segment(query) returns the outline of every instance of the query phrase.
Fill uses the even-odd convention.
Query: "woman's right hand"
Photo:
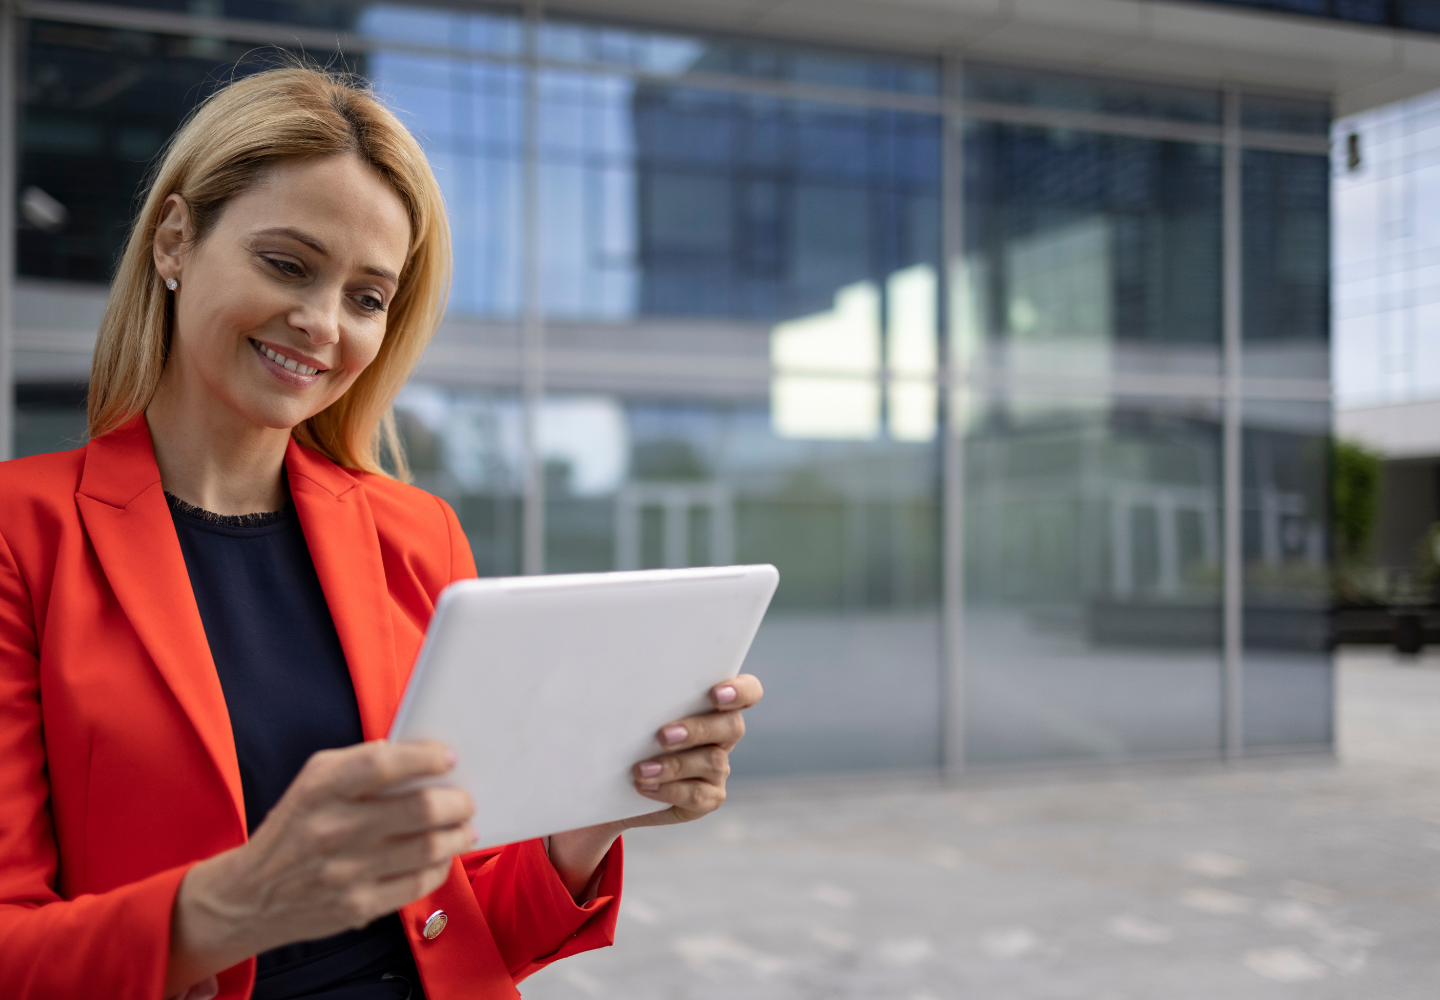
[[[437,889],[447,878],[452,858],[474,846],[475,834],[468,824],[475,807],[466,792],[453,788],[423,788],[395,795],[382,794],[391,785],[409,779],[445,775],[454,764],[449,750],[437,743],[393,743],[378,741],[314,754],[246,844],[194,865],[182,881],[174,907],[166,995],[171,996],[251,956],[293,942],[318,939],[363,925]]]

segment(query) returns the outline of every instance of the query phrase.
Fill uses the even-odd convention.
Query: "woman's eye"
[[[375,296],[362,294],[356,297],[356,301],[360,305],[362,309],[368,312],[375,312],[383,310],[383,302]]]
[[[303,274],[303,268],[294,262],[282,259],[272,258],[265,258],[270,264],[287,277],[297,277]]]

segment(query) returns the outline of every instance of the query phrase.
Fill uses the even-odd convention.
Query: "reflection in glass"
[[[522,491],[522,417],[520,400],[514,393],[452,388],[412,381],[401,394],[395,405],[398,426],[414,476],[415,485],[446,500],[454,508],[469,541],[481,576],[515,575],[521,571],[520,554]]]
[[[328,29],[339,31],[353,30],[357,18],[365,8],[351,0],[106,0],[111,5],[164,11],[213,19],[274,22],[302,27]]]
[[[627,78],[600,74],[545,72],[539,76],[541,293],[548,313],[553,316],[616,320],[635,315],[637,294],[637,188],[633,110],[635,83]]]
[[[451,316],[516,316],[520,311],[523,96],[523,70],[513,66],[381,51],[370,55],[369,68],[375,89],[399,115],[423,146],[441,187],[450,216],[455,267],[449,303]],[[446,15],[457,24],[494,21],[489,16]]]
[[[887,281],[887,365],[890,378],[887,387],[887,423],[891,436],[898,441],[923,442],[934,439],[937,422],[937,391],[934,379],[938,370],[938,287],[935,269],[927,264],[919,264],[894,273]]]
[[[936,117],[629,81],[602,74],[550,71],[542,73],[542,294],[550,317],[623,321],[639,315],[786,319],[830,309],[839,289],[860,281],[882,282],[892,272],[921,263],[936,264],[939,240],[939,121]]]
[[[86,403],[87,385],[83,383],[34,383],[16,386],[12,449],[12,457],[20,457],[74,449],[84,445],[87,437]]]
[[[1330,372],[1330,164],[1328,156],[1246,150],[1243,155],[1244,247],[1244,371],[1247,376],[1328,379]]]
[[[510,7],[467,4],[464,10],[422,7],[393,3],[381,3],[372,5],[352,4],[353,17],[357,14],[355,28],[359,33],[379,41],[499,54],[518,55],[523,51],[524,40],[523,23],[518,11]],[[305,0],[302,4],[283,4],[287,7],[309,6],[312,0]],[[254,3],[256,0],[223,0],[228,3]]]
[[[193,106],[226,80],[267,68],[274,62],[253,53],[253,46],[207,37],[188,37],[30,20],[24,63],[24,96],[20,106],[19,188],[31,210],[22,212],[17,234],[18,274],[105,284],[128,231],[133,204],[150,162]],[[336,66],[363,72],[363,56]]]
[[[974,396],[964,414],[965,678],[965,760],[978,765],[1034,761],[1213,754],[1220,743],[1221,441],[1217,400],[1038,396]]]
[[[1241,124],[1243,129],[1307,134],[1329,137],[1331,122],[1331,107],[1327,101],[1246,93],[1241,97]]]
[[[1333,667],[1329,644],[1330,409],[1329,404],[1248,400],[1244,404],[1243,475],[1244,622],[1245,656],[1244,721],[1245,744],[1251,748],[1307,748],[1333,742]]]
[[[1221,96],[1218,90],[1167,85],[1153,81],[1137,82],[967,62],[964,69],[964,95],[967,100],[1013,104],[1058,110],[1148,118],[1157,118],[1196,123],[1220,124],[1222,116]]]
[[[874,439],[880,429],[880,387],[874,380],[880,365],[880,302],[878,289],[867,281],[840,289],[832,309],[775,325],[771,335],[771,363],[777,374],[771,381],[771,425],[778,437]]]
[[[954,357],[972,364],[990,364],[1017,373],[1103,376],[1112,371],[1216,375],[1220,365],[1221,276],[1220,157],[1218,147],[972,121],[966,127],[965,263],[956,277],[957,301],[951,317]]]
[[[818,46],[601,24],[548,17],[541,29],[540,50],[543,58],[562,61],[604,63],[653,74],[676,75],[693,72],[748,76],[830,86],[934,95],[939,92],[939,65],[936,59],[824,48]]]
[[[548,397],[541,419],[547,475],[547,571],[558,572],[769,562],[781,570],[781,586],[746,667],[764,677],[768,694],[742,750],[747,773],[935,766],[938,761],[938,555],[935,450],[931,445],[778,436],[762,398],[710,403],[576,394]]]

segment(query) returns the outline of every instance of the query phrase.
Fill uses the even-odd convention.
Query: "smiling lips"
[[[251,340],[258,350],[272,361],[290,371],[305,375],[315,375],[321,370],[304,364],[277,352],[258,342]]]

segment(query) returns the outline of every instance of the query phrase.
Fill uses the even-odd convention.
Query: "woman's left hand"
[[[670,808],[636,817],[626,822],[627,827],[653,826],[693,821],[717,810],[726,798],[726,783],[730,770],[728,755],[745,733],[743,711],[762,700],[763,690],[758,678],[747,674],[716,686],[709,694],[715,709],[708,713],[679,720],[662,727],[656,737],[667,752],[635,765],[633,772],[637,789],[646,797],[670,804]]]
[[[615,822],[553,835],[549,838],[550,859],[570,893],[580,900],[612,842],[626,829],[689,822],[714,812],[725,801],[727,780],[730,770],[728,755],[746,732],[742,712],[760,701],[764,692],[759,679],[747,674],[715,686],[709,694],[715,710],[666,724],[656,735],[666,752],[634,765],[633,774],[637,790],[650,799],[669,804],[669,808]]]

